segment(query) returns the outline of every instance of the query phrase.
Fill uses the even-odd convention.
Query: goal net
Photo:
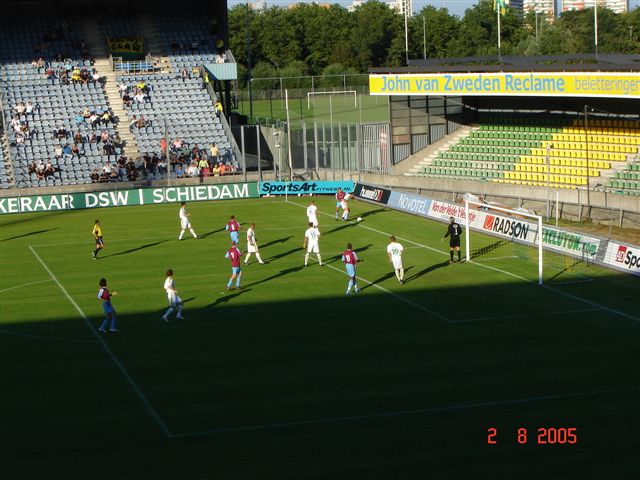
[[[344,101],[345,105],[353,103],[354,108],[357,108],[357,90],[339,90],[337,91],[313,91],[307,93],[308,105],[308,110],[316,106],[318,99],[322,99],[323,104],[327,103],[331,104],[334,100],[334,96],[340,98]]]
[[[473,261],[486,264],[488,268],[499,270],[520,278],[537,281],[538,285],[543,285],[544,265],[544,258],[542,238],[542,217],[535,214],[477,202],[465,199],[465,255],[467,261]]]

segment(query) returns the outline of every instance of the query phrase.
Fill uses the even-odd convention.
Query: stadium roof
[[[577,54],[575,55],[538,56],[504,56],[500,59],[496,56],[473,57],[430,59],[409,59],[408,66],[398,67],[382,67],[370,68],[370,73],[443,73],[500,72],[563,72],[582,71],[589,72],[593,71],[640,72],[640,55],[614,54],[601,54],[597,58],[592,54]]]

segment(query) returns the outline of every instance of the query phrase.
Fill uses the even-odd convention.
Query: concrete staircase
[[[0,148],[3,154],[3,159],[8,181],[10,186],[14,187],[16,186],[14,168],[13,170],[13,165],[10,159],[10,154],[8,138],[6,132],[2,131],[0,135]]]
[[[91,18],[87,18],[82,22],[85,40],[95,59],[95,67],[99,74],[104,75],[106,80],[105,89],[109,106],[117,120],[115,129],[123,141],[124,145],[122,155],[135,159],[140,157],[140,152],[135,138],[128,127],[129,123],[127,113],[123,107],[123,103],[118,88],[116,78],[116,73],[112,68],[108,56],[104,39],[101,33],[97,22]]]
[[[393,175],[400,175],[413,176],[422,171],[426,167],[430,166],[433,160],[437,157],[438,153],[448,150],[453,145],[458,143],[461,138],[469,136],[471,132],[478,129],[478,127],[465,126],[461,127],[453,133],[446,136],[411,156],[394,166],[393,171]]]
[[[161,73],[169,74],[173,72],[169,58],[163,48],[152,17],[148,16],[139,16],[137,20],[141,35],[144,37],[147,49],[154,59],[154,64],[156,68]]]

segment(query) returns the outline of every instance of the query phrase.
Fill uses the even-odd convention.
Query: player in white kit
[[[321,266],[323,265],[320,252],[319,245],[320,232],[310,221],[308,224],[309,228],[305,231],[303,247],[307,249],[305,256],[304,265],[308,267],[308,259],[310,253],[316,253],[319,265]]]
[[[247,252],[246,256],[244,260],[244,264],[247,265],[249,260],[252,253],[254,253],[257,259],[260,264],[264,264],[264,262],[261,258],[256,240],[255,233],[255,223],[252,223],[248,229],[246,233],[247,241]]]
[[[308,223],[314,224],[312,225],[317,228],[319,226],[317,216],[317,206],[316,206],[314,201],[311,201],[311,203],[307,208],[306,212],[308,219]]]
[[[173,273],[172,269],[168,269],[166,273],[166,279],[164,283],[164,288],[167,294],[168,301],[169,307],[165,313],[162,318],[165,322],[169,322],[169,316],[176,310],[176,319],[183,319],[182,312],[183,305],[182,300],[178,295],[174,282],[173,277]]]
[[[396,277],[401,284],[404,282],[404,270],[402,260],[403,246],[397,242],[395,236],[392,235],[390,238],[390,242],[387,247],[388,257],[394,268],[395,273]]]
[[[186,229],[188,228],[193,238],[198,238],[193,228],[190,223],[189,219],[190,213],[187,213],[186,208],[186,202],[182,202],[181,207],[179,212],[179,216],[181,224],[181,231],[178,240],[182,240]]]

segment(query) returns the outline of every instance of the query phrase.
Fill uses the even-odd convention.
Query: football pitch
[[[360,202],[352,202],[353,216],[364,217],[361,223],[335,222],[333,199],[315,197],[320,210],[321,251],[326,265],[303,266],[306,197],[190,203],[191,223],[202,238],[179,240],[178,204],[3,216],[0,220],[0,358],[2,372],[0,474],[1,479],[486,479],[630,479],[638,476],[640,380],[640,285],[638,279],[586,264],[552,274],[543,288],[535,284],[536,266],[498,255],[488,260],[449,264],[444,225]],[[225,291],[231,265],[224,257],[230,239],[223,226],[233,213],[245,229],[253,221],[264,264],[243,265],[243,290]],[[102,308],[96,297],[100,277],[108,279],[121,333],[99,335]],[[173,268],[176,287],[185,303],[184,320],[161,321],[167,302],[163,286],[165,269]],[[340,257],[349,241],[364,261],[358,265],[360,294],[345,296],[347,280]],[[389,234],[395,234],[404,245],[405,285],[397,283],[386,255]],[[101,219],[106,245],[98,261],[91,260],[93,220]]]

